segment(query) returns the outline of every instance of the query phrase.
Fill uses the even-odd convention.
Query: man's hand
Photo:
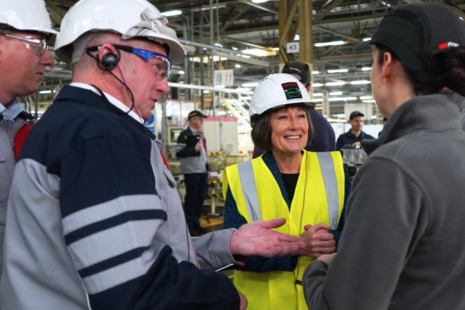
[[[338,253],[331,253],[333,254],[328,254],[322,255],[317,259],[320,260],[324,262],[329,266],[332,261],[336,255]]]
[[[270,229],[279,227],[285,224],[286,220],[283,218],[270,220],[253,222],[242,226],[232,234],[230,241],[230,250],[233,255],[240,255],[244,256],[257,255],[263,256],[268,258],[285,255],[296,251],[306,246],[306,244],[302,238],[276,232]]]
[[[210,172],[208,172],[207,179],[209,181],[211,181],[212,177],[212,173]]]
[[[305,231],[301,236],[306,242],[306,247],[292,253],[294,255],[299,255],[308,256],[316,258],[324,254],[330,254],[336,250],[336,243],[332,234],[326,231],[332,227],[320,223],[320,224],[313,226],[311,225],[307,225],[304,227]]]
[[[238,292],[240,299],[240,310],[246,310],[247,308],[248,302],[245,296],[238,290],[236,291]]]
[[[354,146],[361,146],[361,143],[358,141],[352,144]]]
[[[202,146],[200,142],[199,141],[195,146],[195,151],[199,152],[200,150],[201,152]]]

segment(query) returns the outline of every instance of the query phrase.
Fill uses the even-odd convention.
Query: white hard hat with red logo
[[[259,115],[270,109],[285,105],[292,104],[303,103],[307,104],[311,103],[307,90],[299,80],[290,74],[278,73],[280,74],[273,74],[269,75],[260,81],[259,85],[256,87],[252,96],[249,113],[251,120],[254,115]]]
[[[72,6],[62,20],[60,32],[57,36],[55,47],[55,52],[58,57],[70,65],[74,61],[73,52],[74,48],[73,43],[84,34],[94,32],[94,33],[111,32],[121,34],[123,39],[140,38],[145,38],[159,43],[168,45],[169,49],[168,56],[172,63],[181,63],[185,57],[185,50],[179,42],[175,30],[167,26],[168,21],[153,4],[145,0],[82,0]]]
[[[35,31],[48,34],[57,34],[56,30],[53,30],[49,14],[45,4],[44,0],[0,0],[0,24],[1,24],[23,31]]]

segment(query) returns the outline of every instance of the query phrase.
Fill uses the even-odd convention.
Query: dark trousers
[[[184,204],[184,210],[187,224],[190,229],[196,229],[200,227],[199,220],[202,214],[203,206],[207,191],[207,179],[208,173],[194,173],[192,174],[185,174],[184,176],[186,191],[185,199]]]

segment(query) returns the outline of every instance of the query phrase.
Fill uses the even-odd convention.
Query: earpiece
[[[101,62],[103,66],[107,71],[111,70],[117,66],[119,62],[120,58],[120,55],[118,54],[111,53],[107,53],[103,55],[102,58]]]

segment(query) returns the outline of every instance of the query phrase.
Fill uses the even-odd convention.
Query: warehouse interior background
[[[187,52],[187,57],[184,64],[174,66],[169,80],[171,92],[165,99],[175,99],[168,103],[168,109],[182,109],[178,116],[172,115],[159,105],[155,108],[161,110],[155,122],[155,133],[162,134],[169,139],[170,132],[165,132],[168,125],[183,125],[187,111],[197,103],[199,108],[214,116],[235,117],[239,120],[239,132],[251,132],[248,117],[248,105],[253,89],[264,76],[278,72],[287,61],[298,60],[310,64],[312,73],[312,91],[310,95],[316,103],[316,109],[332,123],[345,124],[351,111],[359,110],[365,113],[365,124],[381,124],[382,118],[372,97],[370,74],[372,61],[370,49],[356,53],[352,46],[370,37],[383,17],[395,7],[405,3],[421,2],[421,0],[256,0],[157,0],[151,1],[169,20],[169,26],[175,29]],[[27,98],[32,114],[38,116],[50,105],[60,88],[71,81],[71,70],[56,58],[56,66],[48,68],[38,93]],[[54,28],[58,30],[63,17],[76,0],[46,0]],[[460,18],[464,18],[465,1],[459,0],[433,1],[450,7]],[[176,105],[176,99],[187,101]]]

